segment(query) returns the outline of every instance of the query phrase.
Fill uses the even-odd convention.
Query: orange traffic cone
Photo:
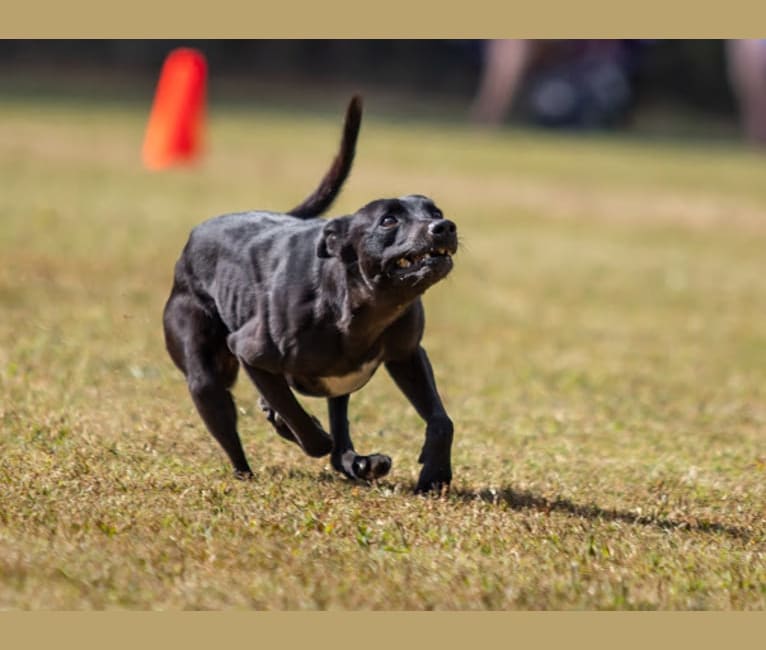
[[[186,48],[181,48],[170,52],[163,65],[145,135],[142,154],[144,164],[148,169],[155,170],[166,168],[176,164],[191,162],[196,159],[201,151],[204,128],[207,68],[204,55],[197,50]]]

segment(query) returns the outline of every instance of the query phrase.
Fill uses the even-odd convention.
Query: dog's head
[[[453,267],[452,257],[457,251],[458,244],[456,224],[444,217],[431,199],[420,195],[412,195],[396,199],[384,199],[373,201],[352,215],[329,220],[325,226],[317,247],[319,257],[337,257],[350,269],[356,267],[367,284],[377,292],[393,290],[400,294],[418,295],[447,275]]]

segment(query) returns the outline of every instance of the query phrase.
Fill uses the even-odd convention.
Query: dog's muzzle
[[[457,236],[457,228],[454,222],[444,219],[431,222],[428,226],[426,240],[423,246],[395,259],[394,270],[407,272],[416,270],[422,267],[429,267],[435,270],[440,269],[446,272],[452,267],[451,257],[456,253],[458,245]]]

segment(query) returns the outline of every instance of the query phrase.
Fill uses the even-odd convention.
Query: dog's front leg
[[[293,433],[303,449],[309,456],[320,457],[330,453],[332,449],[332,439],[303,408],[296,399],[284,377],[257,368],[240,359],[242,365],[260,393],[268,403],[279,415]]]
[[[333,439],[333,448],[331,456],[331,461],[333,468],[352,479],[373,480],[385,476],[391,468],[391,457],[379,453],[363,456],[356,453],[351,440],[347,415],[349,394],[335,397],[328,398],[328,409],[331,435]]]
[[[386,368],[396,383],[426,423],[426,438],[418,461],[423,464],[415,492],[426,492],[432,490],[440,490],[450,484],[452,476],[451,469],[451,448],[453,437],[453,425],[445,410],[437,391],[432,369],[425,351],[420,345],[410,357],[403,360],[386,361]]]

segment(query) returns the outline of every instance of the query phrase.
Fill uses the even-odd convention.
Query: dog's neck
[[[335,288],[334,298],[326,299],[320,306],[321,311],[332,314],[335,324],[353,341],[357,341],[361,344],[377,340],[386,328],[401,316],[417,298],[417,294],[407,298],[392,295],[377,288],[375,278],[368,278],[357,262],[350,268],[336,258],[321,266],[320,270],[325,282],[329,282]]]

